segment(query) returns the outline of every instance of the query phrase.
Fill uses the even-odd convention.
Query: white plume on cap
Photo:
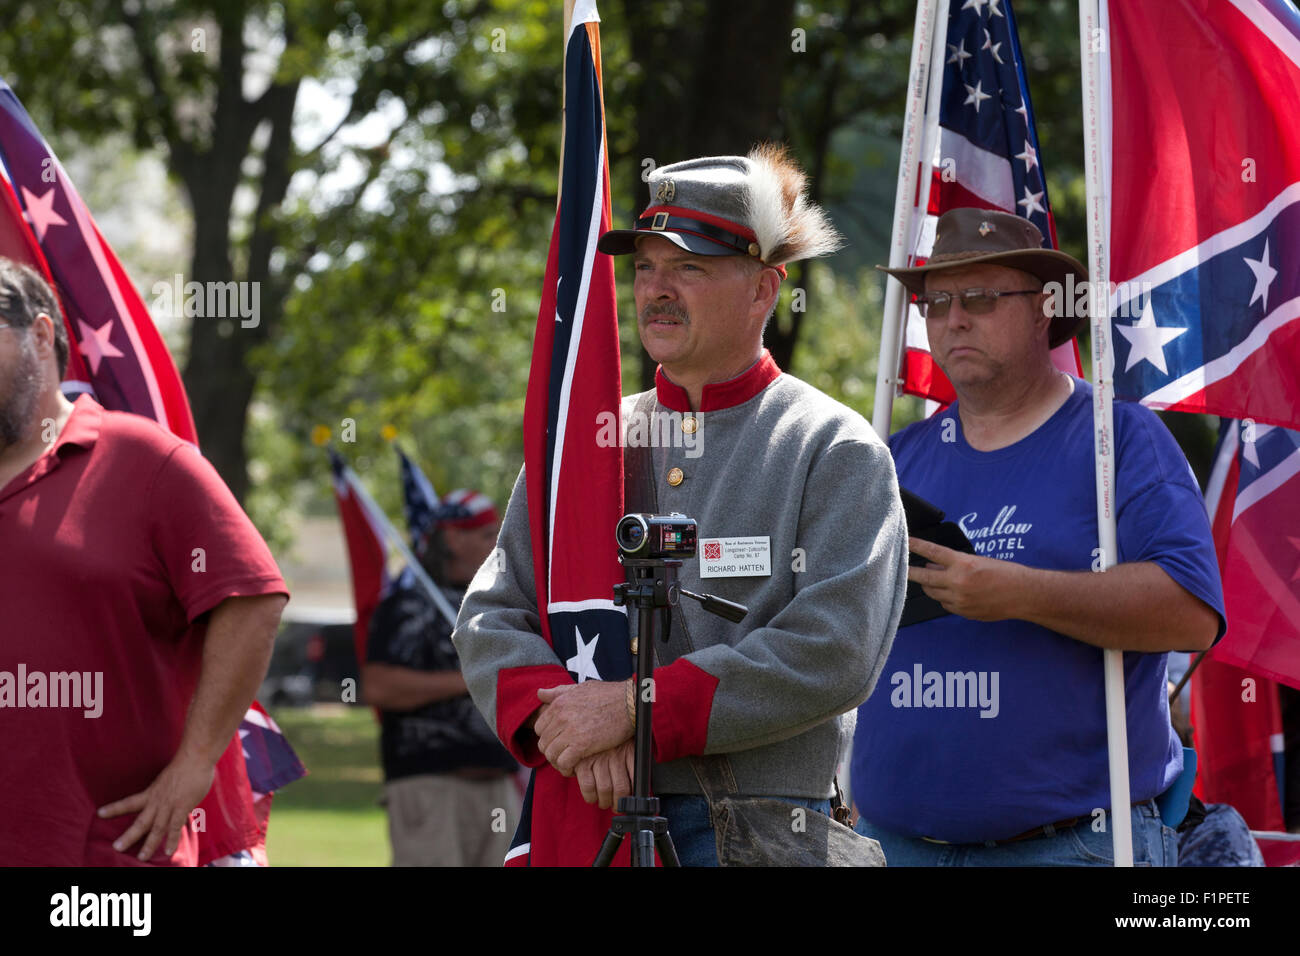
[[[781,144],[766,143],[758,146],[747,157],[751,163],[747,209],[759,246],[759,258],[767,265],[773,266],[829,254],[840,248],[845,242],[823,210],[804,196],[807,177]]]

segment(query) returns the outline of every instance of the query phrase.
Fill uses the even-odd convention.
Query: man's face
[[[946,269],[926,276],[926,295],[941,291],[954,294],[948,313],[942,317],[927,315],[926,326],[932,355],[956,388],[978,386],[1017,377],[1023,370],[1033,367],[1034,355],[1039,348],[1045,348],[1048,319],[1044,317],[1041,295],[999,296],[992,311],[986,314],[973,314],[967,311],[957,294],[964,290],[974,288],[1013,291],[1041,288],[1041,282],[1029,273],[994,265],[980,265],[958,269]]]
[[[454,560],[459,558],[470,574],[477,570],[489,557],[495,546],[499,529],[499,522],[494,522],[474,528],[445,527],[444,533],[448,551]]]
[[[760,342],[766,310],[761,290],[763,270],[753,270],[738,256],[700,256],[688,252],[659,236],[638,237],[634,262],[636,273],[634,292],[641,342],[652,359],[671,371],[695,374],[732,371],[737,363],[750,358]]]
[[[40,372],[35,344],[32,338],[32,326],[24,329],[6,325],[0,326],[0,451],[19,442],[27,435],[34,421],[40,396]]]

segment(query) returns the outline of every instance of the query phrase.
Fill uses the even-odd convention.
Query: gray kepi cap
[[[806,176],[783,147],[766,143],[745,156],[719,156],[698,158],[659,167],[648,176],[650,204],[635,222],[634,228],[607,231],[599,238],[597,250],[613,256],[634,253],[639,235],[658,235],[694,254],[711,256],[750,255],[785,275],[784,264],[831,253],[843,242],[822,209],[805,197]]]

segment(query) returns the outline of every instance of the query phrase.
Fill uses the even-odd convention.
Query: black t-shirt
[[[385,776],[387,781],[419,774],[442,773],[467,768],[499,768],[512,771],[518,767],[466,694],[429,704],[411,711],[382,711],[381,749]],[[428,671],[461,669],[451,637],[452,628],[420,587],[396,589],[378,605],[371,619],[366,661]],[[458,608],[465,592],[443,589],[453,608]]]

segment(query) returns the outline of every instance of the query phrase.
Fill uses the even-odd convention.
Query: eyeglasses
[[[936,292],[918,296],[916,302],[923,317],[943,318],[948,314],[952,300],[956,296],[960,298],[963,309],[970,314],[979,315],[991,313],[996,307],[998,297],[1029,294],[1039,294],[1042,290],[1019,290],[1005,291],[986,288],[970,288],[954,293]]]

